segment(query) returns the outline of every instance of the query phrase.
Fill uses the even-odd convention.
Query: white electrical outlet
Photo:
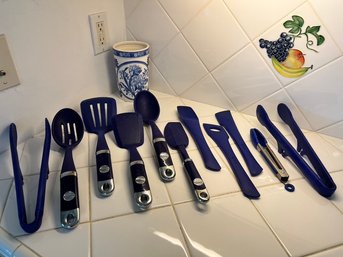
[[[94,53],[96,55],[100,53],[104,52],[110,49],[108,42],[108,31],[107,26],[106,13],[104,12],[100,12],[102,13],[98,13],[89,15],[89,18],[91,31]]]
[[[3,34],[1,35],[0,36],[0,90],[3,90],[20,84],[20,82],[10,53],[6,39],[4,34]]]

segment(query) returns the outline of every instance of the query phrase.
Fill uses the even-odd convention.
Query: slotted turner
[[[80,105],[81,107],[81,111],[84,123],[87,131],[91,133],[97,134],[98,138],[95,155],[96,155],[97,179],[97,185],[99,193],[103,196],[107,196],[111,195],[115,187],[113,177],[113,172],[111,162],[111,154],[105,138],[106,133],[112,130],[111,123],[111,117],[116,114],[116,103],[115,99],[108,97],[96,97],[98,98],[93,98],[82,101]]]
[[[78,185],[77,173],[73,159],[72,150],[75,147],[79,144],[83,137],[84,131],[82,120],[78,113],[73,110],[68,108],[64,108],[57,113],[54,118],[52,124],[52,135],[57,144],[65,150],[65,153],[60,176],[60,215],[62,228],[73,229],[79,223],[80,215]]]

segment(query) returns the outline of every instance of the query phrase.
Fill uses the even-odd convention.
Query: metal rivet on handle
[[[146,178],[143,176],[138,176],[137,178],[136,176],[135,182],[138,184],[144,184],[146,182]]]
[[[65,201],[70,201],[74,199],[76,195],[75,194],[75,193],[71,191],[66,191],[68,192],[64,193],[63,198]]]
[[[197,186],[202,186],[204,184],[203,180],[199,178],[195,178],[193,181],[193,184]]]
[[[106,173],[110,171],[110,167],[107,165],[102,165],[101,167],[100,165],[99,172],[102,173]]]

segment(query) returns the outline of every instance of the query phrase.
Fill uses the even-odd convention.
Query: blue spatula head
[[[116,107],[116,103],[115,99],[108,97],[97,97],[82,101],[80,105],[81,107],[81,111],[84,123],[86,128],[88,132],[97,134],[100,132],[107,133],[112,129],[111,122],[111,117],[116,114],[117,110]]]
[[[170,147],[174,149],[178,149],[180,147],[187,147],[189,143],[189,140],[185,131],[183,127],[180,122],[169,122],[166,126],[164,130],[164,135],[166,140]]]
[[[118,147],[128,149],[137,147],[143,144],[144,140],[143,120],[141,115],[137,113],[133,112],[124,113],[115,115],[111,118],[112,126]]]

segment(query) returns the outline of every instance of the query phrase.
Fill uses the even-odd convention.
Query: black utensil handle
[[[112,179],[113,177],[112,166],[111,159],[111,155],[109,150],[101,150],[103,151],[98,151],[96,154],[96,159],[97,173],[97,177],[98,181],[102,181]]]
[[[131,174],[134,193],[134,197],[137,205],[142,209],[145,209],[149,207],[152,201],[152,197],[150,191],[150,187],[148,179],[145,168],[144,162],[142,160],[138,160],[130,163],[130,170]]]
[[[164,138],[155,138],[153,142],[154,147],[157,157],[159,166],[159,170],[161,178],[166,181],[170,181],[174,179],[175,177],[175,172],[173,164],[169,150],[166,142]]]
[[[97,184],[99,193],[103,196],[110,196],[115,188],[114,184],[112,166],[111,159],[111,155],[109,150],[100,150],[96,152],[96,156],[97,178]]]
[[[184,166],[187,172],[187,175],[192,186],[194,190],[194,192],[197,198],[200,202],[205,203],[209,201],[210,197],[208,193],[205,185],[192,159],[189,158],[184,160]]]
[[[60,181],[60,201],[61,221],[62,227],[68,228],[72,228],[79,223],[79,201],[78,182],[77,171],[67,171],[62,173],[61,172]]]

